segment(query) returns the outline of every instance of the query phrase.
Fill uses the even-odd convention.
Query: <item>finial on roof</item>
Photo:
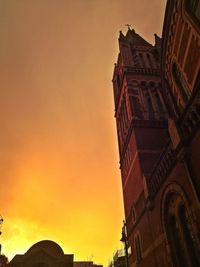
[[[155,38],[155,46],[160,46],[161,44],[161,40],[162,40],[156,33],[154,34]]]
[[[119,35],[119,39],[123,38],[122,39],[125,37],[124,36],[121,30],[120,29]]]
[[[131,25],[129,24],[124,25],[128,27],[128,30],[131,30],[131,27],[130,29]]]

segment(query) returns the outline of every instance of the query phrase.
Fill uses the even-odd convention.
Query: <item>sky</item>
[[[120,241],[122,224],[124,216],[116,130],[114,116],[114,104],[112,90],[112,75],[118,52],[118,38],[120,29],[125,34],[127,30],[127,23],[149,42],[154,43],[154,33],[161,35],[166,0],[19,0],[0,0],[0,148],[0,213],[4,219],[0,241],[3,253],[11,259],[16,254],[23,254],[36,242],[45,239],[55,240],[65,252],[74,254],[75,260],[88,260],[107,265],[115,250],[121,247]]]

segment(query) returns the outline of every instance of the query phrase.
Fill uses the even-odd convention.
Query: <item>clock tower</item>
[[[151,170],[160,156],[163,148],[169,137],[167,131],[167,123],[168,113],[163,94],[160,77],[160,59],[161,39],[155,34],[155,45],[153,46],[145,40],[132,29],[129,27],[125,36],[121,31],[119,37],[119,53],[117,61],[114,68],[113,80],[113,84],[115,107],[115,115],[117,128],[120,162],[125,213],[126,226],[128,239],[128,245],[136,255],[130,255],[130,263],[136,260],[139,261],[141,256],[140,234],[146,227],[146,239],[151,237],[150,227],[148,221],[148,213],[140,220],[141,214],[146,208],[148,200],[148,192],[147,185]],[[138,227],[134,227],[137,222]]]

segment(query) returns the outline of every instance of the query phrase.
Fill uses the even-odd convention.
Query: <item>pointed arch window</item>
[[[177,193],[170,193],[166,200],[167,205],[165,207],[165,224],[168,243],[170,250],[171,259],[174,267],[183,267],[200,266],[200,250],[198,238],[194,233],[194,222],[191,216],[186,208],[186,205],[184,204],[182,196]]]
[[[191,228],[191,223],[188,214],[184,205],[181,205],[179,209],[179,218],[183,234],[184,239],[186,246],[190,259],[192,263],[192,266],[200,266],[200,256],[197,250],[196,240]]]
[[[169,218],[168,225],[168,234],[170,243],[172,250],[171,250],[173,262],[176,267],[187,267],[185,256],[183,242],[182,244],[180,229],[178,226],[175,216],[171,215]]]

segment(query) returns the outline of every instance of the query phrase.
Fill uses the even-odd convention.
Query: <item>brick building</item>
[[[162,266],[191,267],[200,266],[200,205],[200,134],[199,130],[200,120],[200,31],[200,0],[185,1],[177,0],[168,0],[165,13],[162,40],[155,34],[155,45],[151,45],[133,30],[129,28],[125,36],[121,31],[119,37],[119,53],[113,76],[113,83],[115,107],[115,115],[117,128],[120,162],[125,212],[127,241],[132,253],[129,257],[129,267],[135,266],[152,267]]]

